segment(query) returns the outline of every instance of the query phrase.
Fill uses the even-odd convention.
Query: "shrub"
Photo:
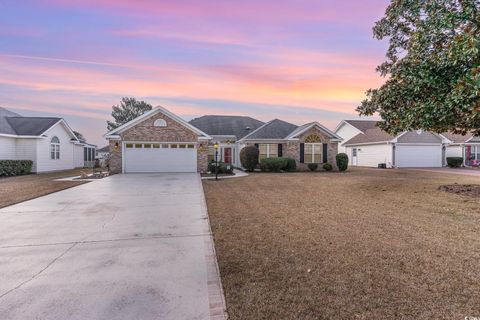
[[[286,171],[291,172],[296,170],[296,164],[295,160],[291,158],[277,157],[275,158],[266,158],[261,160],[260,167],[262,171],[269,171],[273,172]]]
[[[339,170],[340,171],[346,171],[348,167],[348,158],[347,154],[343,153],[340,153],[336,155],[336,163]]]
[[[284,158],[286,161],[286,166],[284,170],[290,172],[292,172],[296,171],[296,163],[295,159],[291,158]]]
[[[26,174],[31,173],[32,168],[33,164],[33,161],[29,160],[0,160],[0,177],[4,177],[22,175]]]
[[[218,173],[221,174],[231,174],[233,171],[233,165],[222,162],[218,162]],[[208,171],[212,172],[210,173],[215,173],[216,163],[213,161],[208,164]]]
[[[307,165],[308,167],[312,172],[317,170],[318,166],[318,164],[316,163],[310,163]]]
[[[333,167],[330,163],[327,163],[323,164],[323,169],[326,171],[330,171],[334,168]]]
[[[265,158],[261,160],[261,170],[263,171],[267,171],[278,172],[281,170],[285,169],[287,165],[285,158],[279,157],[275,158]]]
[[[258,163],[259,151],[255,146],[247,146],[242,149],[240,153],[240,157],[241,165],[248,171],[253,172]]]
[[[448,157],[446,158],[447,164],[448,166],[452,168],[456,167],[460,167],[463,163],[463,158],[461,157]]]

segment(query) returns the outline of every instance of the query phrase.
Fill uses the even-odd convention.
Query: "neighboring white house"
[[[463,135],[450,133],[442,133],[450,142],[446,148],[446,157],[461,157],[464,159],[463,166],[480,166],[480,137],[473,136],[472,134]]]
[[[395,136],[390,135],[377,126],[377,121],[367,120],[343,120],[336,128],[335,133],[344,139],[339,147],[339,152],[341,150],[349,156],[350,165],[359,166],[377,167],[383,163],[387,168],[398,167],[442,167],[445,163],[445,154],[447,147],[452,141],[440,134],[436,134],[420,130],[416,131],[405,132]]]
[[[0,160],[33,160],[33,165],[32,172],[45,172],[71,169],[85,166],[85,149],[93,147],[86,143],[78,140],[74,133],[64,119],[60,118],[44,117],[25,117],[0,107]]]

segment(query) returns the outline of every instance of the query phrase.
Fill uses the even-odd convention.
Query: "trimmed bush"
[[[291,158],[284,158],[286,161],[286,166],[284,170],[290,172],[292,172],[296,171],[296,163],[295,159]]]
[[[276,172],[285,171],[291,172],[296,170],[296,164],[294,159],[281,157],[277,157],[275,158],[266,158],[261,160],[260,165],[261,170],[264,171]]]
[[[17,176],[31,173],[32,168],[33,164],[33,161],[29,160],[0,160],[0,177]]]
[[[446,157],[447,165],[452,168],[459,167],[463,164],[463,158],[461,157]]]
[[[348,155],[344,153],[340,153],[336,155],[336,163],[339,170],[340,171],[346,171],[348,167],[348,163],[349,159],[348,160]]]
[[[310,171],[312,171],[312,172],[317,170],[318,168],[318,164],[316,163],[310,163],[307,165]]]
[[[323,164],[323,169],[326,171],[330,171],[334,168],[333,167],[330,163],[327,163]]]
[[[253,172],[256,167],[258,163],[259,153],[259,149],[254,146],[248,146],[243,148],[240,152],[240,157],[241,165],[248,171]]]
[[[264,171],[279,172],[285,168],[286,168],[287,164],[286,160],[284,158],[278,157],[276,158],[267,158],[261,159],[261,170]]]

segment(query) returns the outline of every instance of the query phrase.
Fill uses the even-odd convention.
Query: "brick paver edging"
[[[207,230],[204,232],[208,232],[209,236],[204,237],[205,257],[207,269],[208,297],[209,301],[210,319],[213,320],[226,320],[228,317],[226,310],[226,304],[222,285],[220,275],[214,243],[213,239],[213,235],[208,214],[208,211],[205,196],[203,196],[203,204],[206,216],[207,224]],[[201,189],[203,190],[203,186],[201,180],[200,175],[198,175]]]

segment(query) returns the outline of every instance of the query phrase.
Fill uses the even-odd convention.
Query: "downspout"
[[[395,168],[395,163],[396,161],[395,162],[396,158],[395,160],[396,148],[396,143],[392,143],[392,168]]]

